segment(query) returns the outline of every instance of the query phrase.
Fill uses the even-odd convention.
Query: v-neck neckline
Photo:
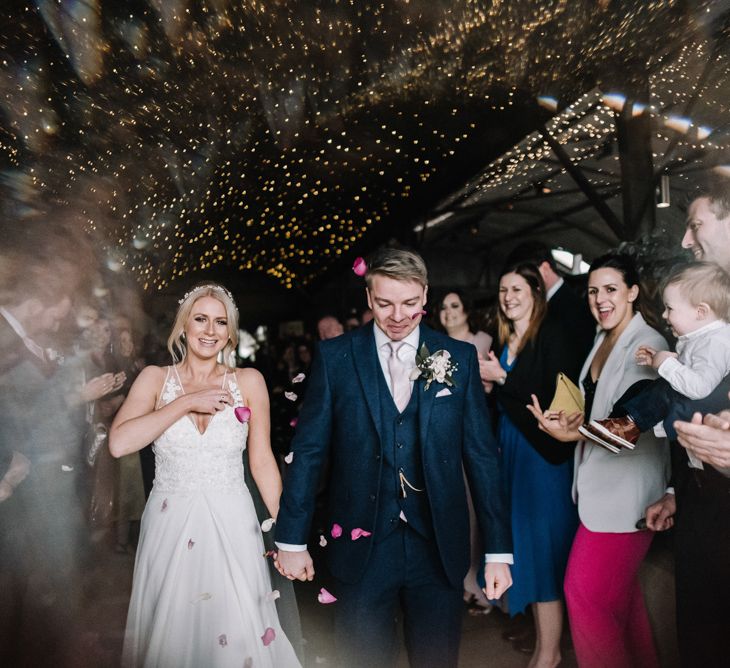
[[[206,435],[214,419],[218,414],[217,412],[211,416],[203,431],[201,432],[196,422],[190,413],[186,414],[186,417],[192,425],[196,433],[201,437]],[[172,365],[179,385],[183,395],[186,394],[185,389],[177,369],[177,365]],[[223,379],[221,386],[222,391],[225,387],[225,383],[227,376],[227,369],[225,369]]]

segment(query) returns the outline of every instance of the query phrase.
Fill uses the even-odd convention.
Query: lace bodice
[[[223,382],[225,388],[229,390],[234,400],[233,406],[229,406],[212,416],[205,432],[201,434],[190,416],[186,415],[173,424],[155,440],[153,447],[155,455],[155,490],[168,492],[183,491],[198,491],[210,489],[242,492],[246,489],[244,479],[242,456],[248,433],[248,424],[238,422],[233,409],[244,404],[234,374],[227,373]],[[169,367],[161,394],[160,405],[167,404],[185,392],[173,367]]]

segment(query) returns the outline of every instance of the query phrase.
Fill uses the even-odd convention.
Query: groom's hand
[[[314,573],[313,562],[308,551],[293,551],[279,550],[273,563],[281,575],[291,580],[297,579],[303,581],[311,581],[314,577]]]
[[[485,592],[487,598],[491,600],[499,599],[512,584],[512,579],[509,567],[506,563],[487,563],[485,567],[485,579],[486,585],[483,591]]]

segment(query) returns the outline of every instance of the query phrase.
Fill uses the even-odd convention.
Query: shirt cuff
[[[291,552],[302,552],[307,550],[307,545],[305,544],[301,545],[297,544],[291,544],[276,542],[275,540],[275,544],[278,549]]]
[[[492,553],[494,554],[486,553],[485,556],[486,563],[502,563],[510,565],[514,564],[513,554],[509,553]]]

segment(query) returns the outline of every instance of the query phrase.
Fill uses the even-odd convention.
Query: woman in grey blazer
[[[638,579],[638,569],[650,545],[653,533],[635,529],[645,507],[665,491],[669,468],[669,455],[665,442],[647,431],[640,438],[635,449],[613,453],[590,441],[581,441],[575,451],[573,497],[578,506],[580,525],[571,550],[565,580],[566,600],[576,655],[581,668],[639,666],[646,668],[659,665]],[[658,350],[667,350],[667,343],[661,335],[647,324],[638,310],[639,277],[629,256],[610,253],[599,258],[592,264],[588,281],[588,298],[591,311],[601,329],[581,371],[581,385],[590,419],[599,419],[609,415],[614,404],[635,382],[656,377],[652,368],[635,364],[634,353],[642,343]],[[542,429],[560,441],[581,440],[578,428],[584,418],[583,414],[567,416],[542,411],[535,398],[531,409]]]

